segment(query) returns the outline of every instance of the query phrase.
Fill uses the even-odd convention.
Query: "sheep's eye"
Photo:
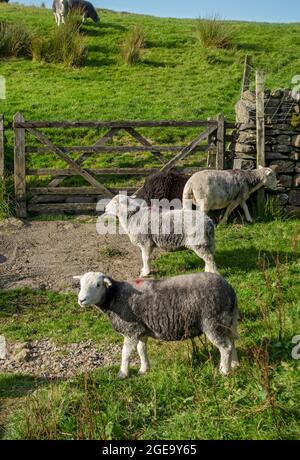
[[[100,282],[98,282],[97,285],[97,287],[100,287]]]

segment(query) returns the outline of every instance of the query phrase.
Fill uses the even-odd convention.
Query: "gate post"
[[[14,129],[14,177],[15,189],[16,211],[17,217],[23,218],[27,218],[26,195],[26,175],[25,152],[25,128],[19,128],[14,125],[19,122],[24,122],[24,118],[21,113],[16,113],[14,117],[13,127]]]
[[[224,170],[225,166],[225,118],[223,113],[222,113],[218,115],[217,120],[218,124],[217,135],[217,150],[216,165],[216,169]]]
[[[256,118],[257,140],[257,169],[260,166],[265,166],[265,126],[264,87],[264,72],[259,70],[256,73]],[[257,193],[257,208],[259,215],[263,212],[265,200],[265,193],[264,189],[260,189]]]

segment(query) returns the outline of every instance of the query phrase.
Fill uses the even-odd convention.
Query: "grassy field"
[[[299,361],[292,359],[292,337],[300,333],[299,238],[299,223],[295,221],[275,221],[247,226],[233,225],[217,229],[217,262],[221,272],[236,289],[241,315],[239,330],[242,339],[237,343],[242,366],[227,379],[218,374],[218,352],[203,339],[197,339],[194,351],[190,341],[179,343],[165,343],[150,341],[151,372],[143,377],[137,376],[137,369],[133,367],[131,377],[126,381],[117,381],[118,365],[109,366],[87,375],[63,381],[51,382],[32,378],[26,375],[0,374],[0,393],[4,410],[8,407],[9,413],[4,424],[3,437],[11,439],[240,439],[299,439],[300,404],[300,384]],[[47,337],[60,344],[90,339],[99,344],[121,343],[121,338],[113,331],[104,316],[92,309],[80,311],[73,294],[59,294],[28,290],[2,291],[0,298],[0,329],[7,338],[21,341]],[[197,257],[189,251],[162,255],[155,263],[161,275],[172,275],[200,270],[203,266]]]
[[[267,74],[267,86],[271,88],[289,87],[293,76],[299,72],[300,60],[298,51],[300,43],[300,24],[265,24],[236,22],[229,24],[234,33],[233,46],[227,49],[204,49],[198,42],[196,36],[197,20],[168,19],[100,10],[101,22],[99,26],[89,22],[83,29],[89,51],[86,66],[79,68],[67,68],[59,64],[39,63],[20,58],[0,59],[0,75],[4,75],[7,81],[7,99],[0,102],[0,112],[4,112],[7,120],[11,120],[14,113],[20,110],[27,119],[63,120],[94,119],[106,120],[127,119],[152,120],[171,119],[204,119],[223,111],[229,120],[234,120],[234,106],[239,97],[245,53],[252,55],[254,68],[264,68]],[[1,20],[23,22],[33,31],[48,35],[55,26],[51,10],[0,4]],[[134,155],[96,155],[86,162],[84,166],[103,167],[153,167],[159,165],[152,155],[138,153]],[[121,63],[121,46],[127,33],[135,25],[141,26],[146,36],[146,47],[142,55],[142,62],[133,66],[127,66]],[[51,133],[52,138],[64,145],[74,145],[74,139],[78,144],[87,145],[93,143],[101,133],[91,130],[57,130]],[[165,129],[166,130],[140,131],[156,143],[185,143],[195,135],[195,130]],[[39,167],[51,166],[66,167],[64,163],[53,155],[29,155],[28,166]],[[7,151],[7,164],[11,165],[12,147],[10,139]],[[113,177],[107,185],[122,185],[121,180]],[[45,183],[49,178],[34,180],[36,185]],[[126,184],[131,185],[137,180],[125,178]],[[115,142],[129,141],[126,137]],[[74,184],[74,179],[64,182]]]
[[[151,372],[143,377],[137,377],[137,369],[133,369],[131,378],[125,382],[117,380],[118,365],[103,368],[86,376],[52,382],[24,375],[0,374],[1,437],[8,439],[288,439],[299,439],[300,405],[300,384],[299,361],[292,359],[292,337],[300,334],[299,239],[299,222],[277,220],[248,226],[232,225],[217,228],[217,262],[221,272],[236,289],[242,316],[239,327],[241,338],[237,345],[241,361],[241,368],[228,378],[218,376],[218,352],[203,339],[197,339],[195,349],[190,342],[168,344],[150,341]],[[60,64],[39,63],[23,58],[0,58],[0,74],[7,79],[7,98],[0,101],[0,111],[9,121],[18,110],[28,119],[62,120],[171,119],[204,119],[223,111],[229,120],[234,120],[234,106],[239,98],[245,53],[252,56],[254,68],[265,68],[268,88],[290,87],[292,77],[300,72],[300,24],[266,24],[234,22],[230,24],[234,32],[234,47],[221,50],[202,48],[196,38],[196,20],[164,19],[138,15],[101,11],[101,22],[98,27],[89,22],[83,29],[89,50],[86,65],[80,68],[67,68]],[[121,343],[121,338],[113,331],[104,316],[92,309],[81,311],[77,305],[75,295],[25,289],[0,292],[0,332],[9,340],[24,341],[47,337],[60,344],[92,339],[97,344]],[[52,13],[47,9],[0,4],[0,20],[24,22],[31,30],[46,35],[55,27]],[[195,255],[187,251],[163,255],[155,262],[160,275],[166,276],[196,271],[204,267]],[[148,39],[140,64],[128,67],[120,62],[120,48],[126,34],[135,25],[141,25]],[[139,153],[135,155],[100,155],[87,161],[84,166],[113,167],[152,167],[158,165],[152,156]],[[63,145],[92,144],[102,133],[91,130],[50,131],[51,139]],[[141,132],[155,143],[185,143],[196,134],[194,130],[167,129]],[[27,164],[33,167],[66,167],[53,155],[30,155]],[[7,133],[6,165],[11,169],[13,151],[12,136]],[[122,185],[120,179],[113,177],[108,185]],[[6,212],[0,201],[0,217]],[[6,195],[0,185],[0,197]]]

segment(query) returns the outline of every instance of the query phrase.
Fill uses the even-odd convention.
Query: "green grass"
[[[217,228],[217,262],[221,272],[236,289],[242,315],[238,348],[241,359],[241,368],[226,380],[217,374],[218,352],[204,341],[199,341],[193,352],[191,342],[166,344],[150,341],[150,353],[153,369],[149,375],[138,378],[136,368],[127,382],[117,381],[117,365],[100,369],[90,375],[53,383],[23,375],[0,374],[0,398],[8,414],[4,421],[3,437],[11,439],[109,439],[114,438],[126,439],[299,439],[299,398],[300,390],[299,363],[291,359],[292,337],[300,333],[299,309],[299,222],[291,221],[277,221],[249,226],[232,225]],[[234,120],[234,106],[239,97],[245,53],[251,54],[254,68],[266,69],[268,88],[289,87],[292,77],[299,72],[300,24],[268,24],[233,22],[229,24],[234,36],[232,48],[207,50],[199,45],[196,35],[197,20],[164,19],[138,15],[101,11],[101,22],[98,27],[90,23],[82,28],[89,48],[85,67],[67,69],[61,64],[33,62],[28,58],[6,58],[0,60],[0,75],[6,76],[8,99],[0,101],[0,110],[9,121],[18,110],[28,119],[40,120],[205,119],[222,111],[229,120]],[[58,342],[73,342],[90,339],[104,346],[121,340],[101,314],[93,309],[83,311],[77,306],[75,295],[25,289],[0,292],[0,330],[8,339],[21,341],[46,337]],[[32,33],[49,36],[56,27],[50,10],[11,4],[0,4],[1,21],[24,22]],[[161,256],[155,263],[161,277],[196,271],[203,268],[202,262],[192,253],[184,251]],[[152,167],[159,166],[152,154],[121,155],[107,154],[94,156],[85,162],[86,167]],[[133,26],[140,26],[148,38],[141,62],[133,66],[120,65],[120,46]],[[103,132],[89,129],[71,130],[47,130],[53,141],[62,145],[88,145],[96,141]],[[155,143],[187,143],[198,130],[176,129],[140,130],[143,134]],[[33,167],[66,167],[55,155],[31,155],[26,165]],[[123,187],[136,184],[137,179],[112,177],[106,184]],[[12,169],[13,147],[11,132],[7,132],[6,162],[8,169]],[[204,164],[204,156],[193,156],[186,164]],[[50,178],[32,179],[32,184],[46,184]],[[7,188],[0,186],[0,197],[7,201]],[[126,134],[116,139],[115,144],[130,141]],[[10,213],[9,208],[0,205],[1,217]],[[270,203],[268,214],[274,216],[276,205]],[[82,183],[70,178],[63,184]],[[116,255],[113,249],[107,249],[112,258]]]
[[[0,378],[0,394],[5,404],[9,403],[10,413],[6,421],[3,437],[10,439],[286,439],[299,439],[300,403],[300,383],[299,362],[292,359],[292,337],[300,334],[299,235],[299,222],[291,220],[286,222],[277,221],[246,226],[233,225],[217,228],[217,261],[221,272],[236,289],[241,315],[239,330],[242,339],[237,344],[242,366],[228,378],[221,377],[217,372],[218,352],[203,339],[197,339],[194,351],[190,342],[170,343],[150,341],[151,372],[143,377],[137,376],[137,370],[133,367],[131,376],[126,382],[117,380],[118,365],[106,367],[88,375],[54,383],[33,379],[27,376],[2,374]],[[105,317],[93,309],[79,310],[74,295],[28,290],[1,291],[0,304],[0,326],[2,333],[10,339],[27,340],[39,337],[49,337],[56,341],[69,342],[90,339],[101,345],[121,341],[120,336],[113,331]],[[156,262],[156,268],[165,276],[201,270],[203,264],[192,254],[186,251],[161,256]]]
[[[63,120],[105,120],[128,119],[142,120],[181,119],[205,119],[223,111],[229,120],[234,120],[234,106],[239,98],[245,53],[252,55],[253,68],[264,68],[267,75],[267,88],[290,87],[292,77],[299,73],[300,59],[298,51],[300,43],[300,24],[269,24],[234,22],[228,24],[234,33],[233,47],[229,49],[212,49],[208,51],[199,44],[196,36],[197,20],[170,19],[105,11],[101,13],[101,24],[95,26],[91,21],[83,27],[88,49],[86,65],[82,68],[68,69],[59,64],[33,62],[29,59],[0,59],[0,74],[5,76],[7,81],[7,99],[1,102],[0,111],[4,112],[7,120],[11,120],[15,112],[21,111],[26,119]],[[55,28],[52,12],[44,8],[24,7],[12,4],[0,4],[0,13],[3,21],[25,21],[28,28],[39,35],[49,36]],[[102,167],[152,167],[160,165],[152,154],[111,154],[95,155],[85,162],[85,166]],[[147,47],[143,52],[143,61],[133,66],[120,65],[120,48],[129,31],[135,26],[142,28],[147,38]],[[61,130],[47,131],[54,141],[62,145],[93,144],[104,131],[88,130]],[[187,144],[199,131],[194,129],[166,129],[162,130],[141,130],[152,142]],[[28,166],[36,167],[67,166],[54,155],[32,155],[28,156]],[[105,183],[112,186],[131,185],[128,179],[106,178]],[[7,165],[11,165],[12,151],[12,138],[8,132]],[[192,156],[185,164],[205,165],[203,157]],[[48,183],[49,177],[39,180],[33,179],[36,185]],[[82,184],[81,180],[74,179],[63,182],[67,184]],[[115,143],[129,142],[129,136],[122,138]],[[137,184],[137,179],[131,177],[131,182]]]

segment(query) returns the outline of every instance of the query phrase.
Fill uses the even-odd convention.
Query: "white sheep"
[[[214,225],[211,219],[205,214],[199,211],[178,209],[170,210],[161,209],[158,207],[148,207],[141,203],[141,200],[134,199],[124,195],[118,195],[111,200],[105,209],[106,213],[118,217],[120,224],[129,237],[131,242],[136,246],[140,247],[142,253],[143,265],[141,276],[146,277],[151,273],[150,262],[150,258],[154,247],[158,247],[168,251],[174,251],[179,249],[186,248],[193,250],[198,256],[204,260],[206,272],[218,273],[214,257],[215,242],[214,239]]]
[[[137,348],[141,363],[140,374],[146,373],[150,367],[147,352],[147,337],[167,341],[178,341],[196,337],[204,333],[209,340],[219,349],[221,355],[220,370],[222,374],[227,375],[231,369],[239,365],[237,354],[233,340],[238,339],[237,326],[238,313],[236,296],[234,290],[221,276],[210,273],[201,273],[174,277],[160,281],[152,280],[138,280],[134,282],[119,282],[104,274],[91,272],[73,278],[80,279],[80,291],[78,297],[78,302],[81,307],[95,305],[108,316],[114,329],[125,337],[122,353],[122,360],[119,375],[122,379],[128,377],[130,357],[134,349]]]
[[[240,205],[243,209],[247,222],[252,223],[253,221],[246,202],[252,193],[264,187],[275,189],[278,183],[275,172],[270,168],[259,167],[259,169],[250,171],[246,170],[205,170],[194,174],[188,181],[185,186],[183,194],[183,206],[190,205],[191,200],[201,211],[206,213],[213,210],[227,209],[222,219],[222,223],[227,223],[229,217],[233,210]]]

